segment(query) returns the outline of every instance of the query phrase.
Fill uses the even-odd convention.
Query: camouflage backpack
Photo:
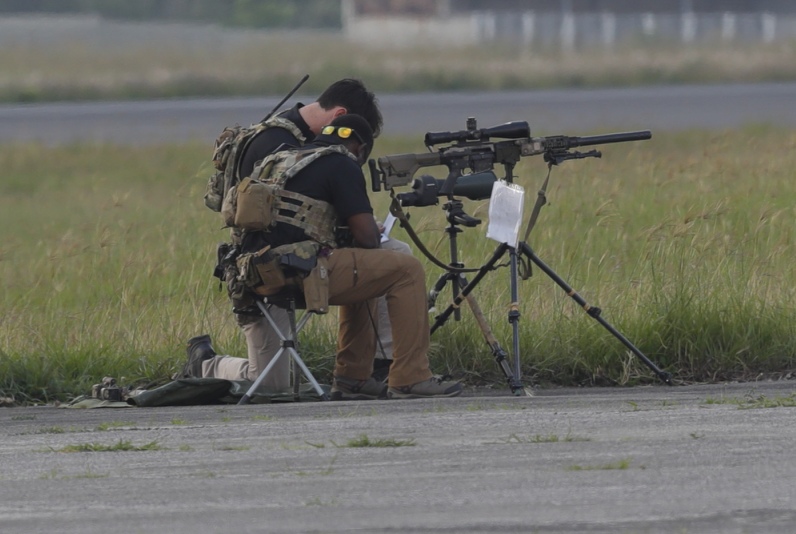
[[[224,128],[215,142],[212,159],[215,170],[208,181],[204,198],[205,205],[216,213],[221,211],[224,199],[231,188],[236,187],[243,177],[239,176],[241,157],[254,137],[268,128],[277,127],[286,129],[298,139],[301,145],[307,140],[298,127],[291,121],[278,116],[274,116],[263,121],[246,127],[238,125]]]

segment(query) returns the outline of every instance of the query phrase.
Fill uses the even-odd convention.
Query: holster
[[[303,290],[306,306],[306,310],[320,314],[324,314],[328,312],[329,304],[329,283],[328,256],[322,255],[317,257],[317,261],[315,266],[303,281]]]

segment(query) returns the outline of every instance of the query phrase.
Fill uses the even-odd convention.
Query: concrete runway
[[[505,532],[542,533],[792,533],[796,528],[796,407],[752,408],[767,403],[792,404],[796,388],[791,381],[737,384],[540,390],[534,397],[510,397],[502,390],[450,399],[234,406],[98,409],[17,408],[0,410],[0,533],[219,533],[400,532],[456,533]],[[64,447],[94,444],[111,446],[123,442],[140,449],[147,445],[157,450],[63,452]],[[350,442],[364,438],[375,444],[403,446],[352,447]]]

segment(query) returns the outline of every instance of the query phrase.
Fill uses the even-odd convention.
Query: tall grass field
[[[534,251],[650,359],[682,381],[711,381],[788,374],[796,361],[796,131],[751,125],[743,129],[718,132],[696,131],[654,135],[649,141],[602,146],[603,158],[571,161],[553,169],[545,206],[528,242]],[[178,145],[149,148],[83,144],[55,149],[26,144],[0,146],[0,394],[24,403],[62,401],[87,392],[106,374],[126,384],[164,381],[184,363],[186,339],[209,332],[218,351],[245,356],[245,343],[230,312],[229,301],[212,274],[216,244],[228,239],[219,216],[203,206],[202,196],[210,170],[210,146]],[[524,382],[543,385],[652,383],[657,378],[614,337],[591,318],[549,278],[534,268],[530,278],[519,283],[521,362]],[[449,320],[432,336],[432,368],[437,373],[449,372],[473,384],[505,381],[471,313],[464,307],[461,321]],[[510,274],[505,267],[489,273],[472,291],[502,346],[511,351]],[[336,311],[310,321],[301,338],[304,354],[319,380],[329,381],[335,347]],[[475,268],[490,257],[497,244],[486,237],[488,201],[465,201],[465,210],[485,222],[459,235],[460,260]],[[425,244],[444,260],[449,258],[444,212],[439,206],[410,208],[412,222]],[[514,180],[526,189],[526,220],[548,169],[540,157],[522,159]],[[425,151],[419,139],[380,139],[374,155]],[[388,193],[370,193],[378,216],[387,214]],[[433,284],[443,272],[424,259],[428,284]],[[450,300],[449,285],[437,303],[440,311]],[[393,237],[408,241],[406,231],[396,227]]]

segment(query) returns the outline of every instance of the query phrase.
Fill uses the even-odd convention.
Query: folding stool
[[[322,400],[329,400],[329,396],[323,390],[302,359],[298,351],[298,334],[303,328],[314,312],[306,310],[302,293],[299,288],[290,287],[276,295],[268,297],[254,295],[256,304],[281,340],[281,346],[273,358],[263,370],[249,389],[243,396],[237,404],[242,405],[248,404],[257,389],[276,363],[278,359],[286,353],[292,358],[293,391],[295,399],[299,400],[299,369],[311,384]],[[268,308],[268,303],[286,310],[289,320],[289,332],[284,332],[279,329]],[[300,319],[296,322],[296,309],[305,309]]]

